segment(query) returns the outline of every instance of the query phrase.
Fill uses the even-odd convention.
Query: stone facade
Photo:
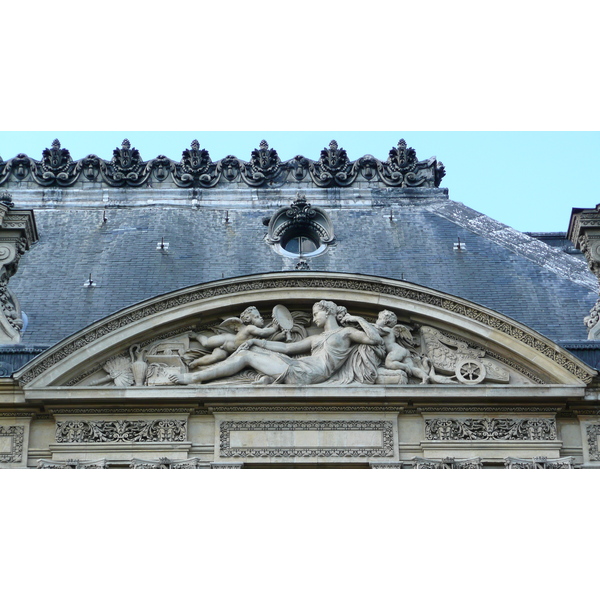
[[[21,268],[10,270],[12,303],[5,302],[5,319],[19,335],[5,341],[7,373],[0,380],[0,468],[66,468],[205,469],[296,466],[359,467],[382,469],[572,468],[600,466],[597,371],[569,350],[588,336],[583,320],[594,301],[597,283],[580,252],[563,250],[515,231],[450,200],[440,184],[445,168],[434,158],[421,162],[402,139],[385,161],[366,156],[352,162],[335,142],[324,148],[318,161],[299,157],[285,161],[263,141],[246,162],[230,156],[216,161],[194,141],[178,162],[162,156],[146,162],[126,139],[108,161],[92,155],[75,161],[57,140],[38,161],[22,155],[0,164],[0,189],[5,199],[3,228],[20,219]],[[80,252],[64,251],[66,238],[77,241]]]

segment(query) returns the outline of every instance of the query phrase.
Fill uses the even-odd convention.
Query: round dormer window
[[[278,253],[290,257],[309,257],[318,255],[325,251],[329,245],[334,241],[333,228],[330,218],[323,210],[313,207],[307,203],[304,195],[299,193],[296,199],[289,207],[280,209],[268,221],[269,230],[266,239],[267,243],[271,244]]]

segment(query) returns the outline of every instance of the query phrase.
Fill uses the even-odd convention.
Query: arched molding
[[[303,303],[307,306],[321,299],[328,299],[348,307],[349,311],[375,314],[384,308],[394,311],[416,324],[427,324],[469,339],[517,361],[538,374],[547,384],[585,385],[598,373],[570,353],[537,332],[501,314],[466,300],[407,282],[371,276],[316,272],[280,272],[242,277],[201,284],[159,296],[127,308],[94,323],[50,348],[13,375],[25,388],[39,388],[64,385],[92,365],[101,363],[117,353],[125,351],[130,345],[173,332],[182,332],[196,324],[201,317],[204,322],[226,312],[238,313],[249,305],[266,308],[282,301]]]

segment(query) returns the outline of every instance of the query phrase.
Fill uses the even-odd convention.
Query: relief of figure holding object
[[[335,379],[348,381],[370,379],[374,381],[376,374],[376,362],[362,356],[355,360],[349,361],[349,357],[357,358],[357,350],[363,347],[383,347],[383,341],[375,327],[362,318],[348,315],[344,307],[338,307],[334,302],[321,300],[313,306],[313,321],[316,326],[325,329],[322,333],[310,336],[299,341],[290,343],[262,340],[254,338],[243,343],[231,356],[219,363],[195,373],[173,374],[168,377],[173,383],[185,385],[203,382],[232,376],[247,368],[251,368],[261,374],[260,383],[278,383],[300,385],[312,385]],[[343,325],[354,321],[362,330],[353,327],[339,325],[338,316]],[[311,355],[298,358],[292,356],[307,353]],[[358,363],[362,372],[356,372]]]
[[[408,375],[422,379],[420,384],[425,384],[429,383],[429,374],[417,366],[411,355],[410,351],[398,342],[398,337],[411,346],[416,345],[410,331],[406,326],[398,324],[396,315],[392,312],[388,310],[383,310],[378,315],[376,326],[384,341],[386,353],[385,368],[391,370],[402,370]]]
[[[409,376],[421,379],[421,384],[435,383],[446,384],[456,383],[454,378],[437,375],[433,366],[427,357],[418,358],[412,355],[410,351],[399,342],[400,339],[411,347],[415,347],[415,341],[408,327],[398,324],[396,315],[388,310],[384,310],[379,313],[376,326],[384,341],[386,353],[385,368],[379,370],[381,375],[386,375],[385,370],[396,371],[401,370]]]
[[[190,362],[188,366],[191,370],[197,367],[210,365],[225,359],[239,348],[245,342],[253,338],[263,338],[271,336],[280,329],[278,323],[274,320],[272,326],[264,328],[264,320],[256,308],[252,306],[245,309],[241,314],[239,319],[235,317],[229,318],[222,322],[221,326],[230,326],[236,329],[236,333],[225,333],[209,336],[198,334],[192,335],[205,349],[213,349],[211,354],[205,355]]]

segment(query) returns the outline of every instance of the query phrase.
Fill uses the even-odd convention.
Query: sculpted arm
[[[353,329],[350,330],[349,337],[353,342],[361,344],[376,345],[385,343],[374,325],[367,322],[364,318],[350,315],[347,315],[344,319],[344,324],[352,322],[355,322],[362,327],[363,332]]]
[[[289,343],[254,339],[248,340],[245,344],[262,348],[272,351],[290,355],[298,354],[308,352],[311,350],[311,336],[297,342]]]

